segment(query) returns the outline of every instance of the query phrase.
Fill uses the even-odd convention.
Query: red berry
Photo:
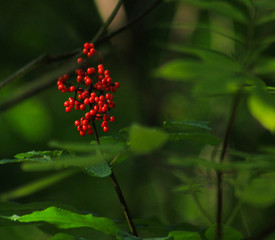
[[[108,122],[107,121],[103,121],[101,125],[102,127],[107,126],[108,126]]]
[[[90,47],[90,43],[86,42],[84,45],[85,50],[86,49],[89,49]]]
[[[89,48],[94,48],[94,44],[92,43],[90,43],[89,46]]]
[[[109,127],[108,126],[104,126],[103,129],[104,132],[108,132],[109,131]]]
[[[93,133],[93,130],[91,128],[90,131],[89,129],[87,133],[90,135],[94,134]]]
[[[110,116],[110,117],[109,121],[112,122],[116,121],[115,120],[115,117],[114,116]]]
[[[76,125],[74,126],[78,126],[76,127],[80,126],[80,121],[78,120],[76,120],[74,124]]]
[[[70,112],[71,111],[71,107],[66,107],[65,110],[66,112]]]
[[[96,114],[96,111],[92,109],[91,111],[90,109],[90,115],[93,116]]]
[[[69,89],[70,92],[74,92],[76,90],[75,86],[71,86]]]
[[[70,105],[69,101],[65,101],[64,104],[65,107],[71,106]]]
[[[92,119],[91,118],[91,116],[90,112],[88,112],[85,114],[85,118],[88,120]]]
[[[93,68],[88,68],[87,71],[88,75],[89,73],[90,75],[95,73],[95,69]]]
[[[64,89],[64,85],[63,84],[59,84],[58,87],[59,91],[60,90]]]
[[[85,98],[84,100],[84,104],[87,105],[90,103],[89,100],[89,98]]]
[[[83,49],[83,54],[86,55],[89,53],[88,49],[84,48],[86,49]]]
[[[85,110],[86,106],[85,104],[80,104],[80,110]]]
[[[86,132],[84,131],[80,131],[80,135],[83,136],[85,136]]]
[[[78,58],[77,61],[79,63],[80,63],[84,60],[82,58]]]

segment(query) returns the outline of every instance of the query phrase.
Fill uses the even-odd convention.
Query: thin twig
[[[243,88],[241,86],[241,88],[237,93],[233,101],[233,103],[229,121],[228,123],[222,149],[220,160],[221,163],[224,162],[225,157],[228,149],[235,120],[238,106],[242,95]],[[217,226],[216,231],[216,240],[222,240],[222,234],[223,236],[222,229],[222,222],[223,202],[223,172],[218,170],[216,173],[217,177],[217,209],[216,222]]]
[[[16,96],[6,101],[0,105],[0,112],[2,112],[12,107],[20,102],[41,92],[51,86],[56,80],[56,78],[49,78],[48,82],[42,83],[29,89],[28,91],[23,92],[18,96]],[[115,36],[132,26],[141,20],[147,15],[156,7],[163,1],[161,0],[156,0],[155,2],[151,4],[148,8],[134,19],[119,29],[109,34],[101,39],[95,39],[94,43],[98,45],[99,45],[110,39]],[[60,55],[54,56],[47,55],[47,63],[52,63],[70,59],[77,56],[80,52],[81,53],[80,49],[77,49]],[[6,84],[19,77],[17,76],[19,75],[14,74],[9,77],[3,81]],[[33,65],[30,63],[37,61],[38,63],[37,59],[29,63],[17,71],[17,72],[21,71],[20,77],[24,76],[27,72],[21,70],[26,68],[27,65]],[[38,64],[37,62],[36,64],[32,64],[34,65]],[[39,81],[39,77],[38,80],[36,81]]]
[[[127,29],[135,24],[145,17],[147,15],[160,4],[163,0],[157,0],[151,4],[148,8],[134,19],[126,24],[126,25],[115,31],[109,34],[105,37],[99,40],[98,43],[104,42],[105,41],[113,37]]]
[[[114,188],[116,192],[121,205],[127,222],[131,232],[134,236],[138,236],[136,229],[131,216],[129,209],[123,194],[119,184],[114,174],[113,169],[110,177],[112,181]],[[92,127],[94,131],[95,134],[95,138],[99,146],[100,146],[100,142],[99,135],[98,135],[95,123],[95,121],[93,118],[92,123]]]

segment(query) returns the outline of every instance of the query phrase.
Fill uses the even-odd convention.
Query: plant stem
[[[111,179],[116,192],[121,205],[127,222],[131,232],[134,236],[138,236],[136,229],[131,216],[128,206],[121,189],[119,184],[115,176],[113,170],[110,176]],[[95,134],[95,138],[99,146],[100,146],[100,142],[96,127],[94,118],[92,121],[92,126]]]
[[[196,192],[192,193],[192,196],[198,208],[202,215],[207,221],[209,225],[210,223],[211,225],[212,221],[210,217],[203,207],[202,206],[200,202],[196,193],[194,193]]]
[[[220,163],[224,162],[225,157],[228,149],[231,136],[232,133],[235,120],[238,106],[241,98],[243,87],[241,87],[239,91],[237,93],[233,101],[230,117],[226,131],[226,132],[223,144],[222,151],[220,159]],[[218,170],[216,173],[217,177],[217,204],[216,223],[217,227],[216,228],[216,240],[222,240],[222,234],[223,236],[222,229],[222,221],[223,201],[223,172]]]

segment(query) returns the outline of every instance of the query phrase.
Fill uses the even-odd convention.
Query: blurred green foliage
[[[168,0],[162,2],[152,12],[123,33],[96,47],[104,56],[104,60],[114,78],[121,86],[115,95],[116,107],[113,112],[117,119],[108,134],[100,132],[102,146],[100,150],[93,138],[79,136],[73,123],[79,116],[79,112],[65,113],[63,103],[68,98],[57,90],[55,83],[48,88],[2,112],[0,116],[0,168],[1,191],[0,196],[0,237],[7,240],[20,239],[30,240],[35,239],[119,239],[126,240],[142,239],[130,235],[117,197],[108,176],[115,171],[126,198],[140,237],[154,240],[214,239],[216,210],[216,171],[222,171],[224,178],[223,240],[254,238],[264,230],[272,232],[274,227],[275,200],[274,125],[275,106],[274,93],[275,81],[274,77],[275,5],[274,0]],[[0,82],[28,62],[45,53],[56,55],[80,48],[84,42],[91,40],[102,24],[96,1],[25,1],[2,2],[0,13],[1,49],[2,63],[0,67]],[[0,99],[2,103],[34,86],[46,81],[45,74],[58,67],[60,63],[43,63],[36,69],[10,83],[0,90]],[[232,102],[237,94],[241,95],[230,143],[230,147],[224,162],[219,161],[228,121],[231,114]],[[125,1],[124,8],[128,22],[144,11],[149,2],[144,0],[139,2]],[[27,225],[21,222],[38,222],[43,221],[48,223]],[[266,237],[260,239],[271,240],[274,234]],[[97,219],[103,219],[103,223],[98,224]],[[66,217],[68,222],[60,223]]]

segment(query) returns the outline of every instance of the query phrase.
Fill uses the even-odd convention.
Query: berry
[[[104,132],[109,132],[109,127],[108,126],[104,126],[103,129]]]
[[[114,116],[110,116],[110,117],[109,121],[112,122],[116,121],[115,120],[115,117]]]

